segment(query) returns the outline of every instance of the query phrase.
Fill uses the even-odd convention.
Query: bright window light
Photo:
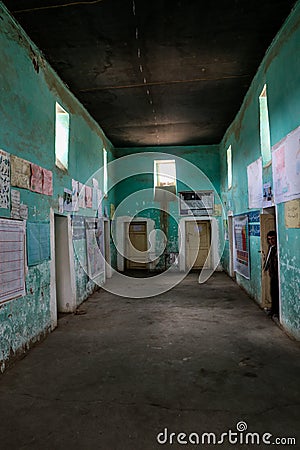
[[[105,148],[103,148],[103,187],[104,195],[107,196],[108,190],[108,180],[107,163],[107,152]]]
[[[175,160],[155,160],[154,163],[154,181],[155,187],[161,187],[176,186],[176,169]]]
[[[55,133],[55,150],[56,164],[60,169],[65,170],[68,168],[68,161],[69,139],[69,114],[56,102],[56,110]]]
[[[227,166],[228,184],[228,188],[229,190],[232,186],[232,150],[231,145],[230,145],[227,150]]]
[[[271,154],[270,135],[269,116],[268,112],[267,95],[267,88],[265,84],[264,87],[259,97],[260,121],[260,137],[261,153],[264,167],[271,162]]]

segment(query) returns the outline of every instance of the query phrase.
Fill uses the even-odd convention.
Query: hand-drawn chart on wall
[[[25,222],[16,220],[6,219],[0,219],[0,303],[21,296],[25,296]]]

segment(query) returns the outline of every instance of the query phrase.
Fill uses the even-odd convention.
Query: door
[[[148,249],[147,246],[147,222],[131,222],[129,225],[129,241],[126,254],[127,256],[127,269],[146,269],[147,265],[145,261],[147,257],[146,253]],[[146,252],[142,255],[138,252]]]
[[[268,252],[267,233],[272,230],[276,230],[275,216],[268,214],[260,214],[260,225],[261,241],[261,245],[262,267],[263,267],[264,262]],[[266,308],[270,308],[272,303],[271,299],[270,290],[270,278],[268,272],[262,271],[262,307]]]
[[[209,253],[211,240],[211,228],[210,221],[187,221],[186,226],[186,262],[187,268],[192,268],[197,269],[210,267],[210,261],[206,261]]]

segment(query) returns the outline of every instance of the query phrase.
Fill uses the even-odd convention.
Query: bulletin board
[[[183,191],[179,192],[180,204],[180,215],[192,215],[197,216],[208,215],[212,215],[214,212],[214,191]]]
[[[44,261],[50,259],[50,222],[27,222],[27,258],[28,266],[32,266],[40,264]]]
[[[25,221],[0,218],[0,304],[8,300],[26,295],[25,286]]]

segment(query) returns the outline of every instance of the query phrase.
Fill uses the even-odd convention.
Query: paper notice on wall
[[[79,198],[79,206],[80,208],[84,208],[86,207],[85,198],[85,185],[79,182],[78,184]]]
[[[11,192],[11,218],[18,219],[20,218],[20,191],[12,189]]]
[[[28,205],[22,204],[20,206],[20,218],[27,220],[28,218]]]
[[[285,203],[285,224],[286,228],[300,228],[300,198]]]
[[[72,210],[74,211],[78,211],[79,209],[79,198],[78,185],[78,181],[72,179]]]
[[[31,163],[31,173],[32,171],[31,180],[31,190],[38,193],[43,193],[43,168],[35,164]]]
[[[249,208],[262,208],[263,198],[262,174],[262,158],[259,158],[255,161],[247,166],[248,190],[248,198]]]
[[[53,176],[52,171],[42,168],[43,174],[43,194],[45,195],[52,196],[53,194]]]
[[[270,207],[274,204],[273,201],[273,193],[271,184],[270,182],[268,183],[264,183],[263,188],[263,208]]]
[[[11,185],[26,189],[30,189],[30,181],[31,171],[30,162],[27,161],[23,159],[13,155],[11,155]]]
[[[111,203],[110,206],[110,219],[113,220],[114,220],[115,209],[115,205]]]
[[[0,150],[0,208],[10,209],[10,155],[6,152],[2,150]]]
[[[272,148],[272,172],[273,176],[274,198],[276,204],[295,199],[300,197],[300,127],[298,127]]]
[[[58,211],[61,215],[64,211],[64,198],[63,196],[59,196],[58,199]]]
[[[104,226],[103,219],[85,218],[86,234],[88,275],[90,278],[95,280],[100,274],[104,273]]]
[[[98,213],[98,217],[102,217],[103,216],[102,203],[102,192],[99,188],[98,190],[98,209],[97,207]]]
[[[86,207],[88,208],[92,208],[92,188],[93,187],[85,186],[85,197]]]
[[[72,210],[72,191],[68,189],[65,188],[64,190],[63,205],[64,212],[71,212]]]
[[[0,303],[10,299],[25,295],[25,227],[25,223],[22,221],[7,219],[0,219],[0,271],[1,275],[0,292]]]
[[[93,185],[92,192],[92,208],[95,210],[97,210],[98,204],[98,196],[99,184],[97,179],[93,178],[92,181]]]

